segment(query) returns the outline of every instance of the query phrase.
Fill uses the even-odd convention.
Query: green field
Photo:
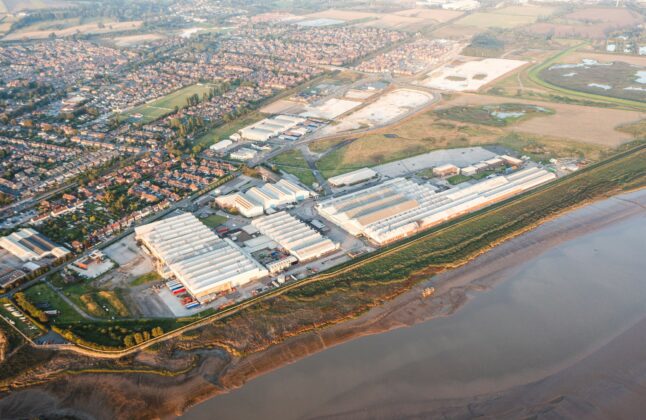
[[[101,318],[126,317],[130,314],[121,297],[119,291],[100,290],[95,288],[86,282],[82,281],[63,287],[63,293],[80,308],[88,314],[95,317]]]
[[[133,280],[131,283],[132,286],[137,286],[153,282],[162,281],[162,277],[155,271],[154,271],[147,273],[140,276]]]
[[[308,186],[313,186],[311,185],[317,181],[315,177],[310,169],[301,152],[297,150],[289,150],[282,153],[274,158],[271,163],[278,169],[296,176],[302,183]]]
[[[122,114],[122,117],[135,119],[137,121],[143,123],[149,123],[165,116],[173,112],[176,107],[180,109],[187,106],[187,98],[197,94],[201,100],[204,93],[209,93],[212,88],[217,86],[214,84],[194,84],[180,89],[163,97],[134,108]],[[140,119],[135,116],[141,114]]]
[[[216,227],[220,225],[228,220],[227,217],[222,216],[215,214],[214,214],[205,218],[201,218],[200,221],[210,228],[212,228]]]
[[[28,300],[35,305],[48,304],[53,309],[60,311],[60,313],[57,317],[51,316],[50,318],[50,322],[57,323],[61,322],[63,323],[78,322],[83,321],[84,318],[69,305],[57,294],[45,284],[39,283],[25,290],[25,294]]]

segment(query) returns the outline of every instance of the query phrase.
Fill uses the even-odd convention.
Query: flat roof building
[[[271,215],[258,218],[251,222],[262,234],[267,236],[277,243],[300,261],[305,261],[317,258],[339,248],[338,244],[323,236],[305,223],[284,211]]]
[[[241,129],[239,133],[243,139],[255,141],[266,141],[287,131],[306,121],[305,118],[283,115],[279,115],[273,118],[267,118]]]
[[[243,161],[249,160],[254,158],[259,154],[256,150],[245,147],[242,147],[232,152],[229,156],[231,159]]]
[[[432,185],[425,183],[421,184],[402,178],[395,178],[375,186],[317,203],[317,209],[322,216],[354,235],[363,235],[380,245],[409,236],[419,231],[502,200],[554,179],[555,174],[539,168],[530,168],[504,176],[498,176],[470,185],[465,184],[438,193]]]
[[[135,228],[135,238],[142,242],[156,259],[159,271],[165,274],[170,273],[183,284],[189,293],[202,302],[210,300],[216,293],[229,290],[268,275],[268,271],[250,255],[228,239],[222,239],[190,213],[185,213]]]
[[[460,170],[458,167],[452,164],[446,164],[444,165],[438,166],[434,168],[433,169],[433,175],[443,177],[455,175],[459,174]]]
[[[0,246],[24,262],[39,260],[46,257],[61,258],[71,253],[70,250],[51,241],[43,235],[36,231],[30,228],[24,228],[7,236],[0,238]]]
[[[243,193],[236,193],[215,198],[216,203],[223,207],[235,207],[242,214],[247,217],[254,217],[260,215],[265,211],[301,201],[310,197],[312,192],[304,188],[285,179],[281,179],[275,183],[266,183],[259,187],[253,187]]]
[[[332,177],[327,180],[332,186],[337,187],[353,185],[368,181],[377,177],[379,175],[375,171],[369,168],[363,168],[344,174]]]

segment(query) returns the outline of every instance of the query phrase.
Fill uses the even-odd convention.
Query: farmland
[[[104,23],[100,21],[96,21],[89,23],[83,23],[75,24],[70,21],[55,21],[41,23],[34,27],[22,28],[15,32],[11,32],[2,39],[8,41],[24,40],[47,39],[53,34],[57,37],[66,37],[78,34],[82,34],[86,35],[91,34],[104,34],[114,32],[119,32],[130,31],[138,29],[142,26],[143,22],[139,21],[110,22]],[[45,29],[40,29],[45,25]]]
[[[148,123],[174,112],[175,108],[181,108],[187,105],[187,99],[193,95],[197,95],[201,98],[203,94],[207,93],[216,85],[206,84],[197,84],[185,87],[158,99],[152,101],[134,108],[121,115],[127,118],[133,118],[143,123]]]
[[[554,19],[548,22],[537,22],[527,26],[524,30],[537,34],[552,34],[558,37],[564,37],[584,39],[604,39],[609,31],[636,26],[645,20],[638,12],[623,8],[609,8],[591,7],[577,10]]]
[[[479,13],[473,13],[455,22],[456,25],[469,26],[473,26],[481,29],[498,28],[509,29],[533,23],[537,20],[534,16],[522,15],[508,15],[500,13],[494,13],[483,12]]]

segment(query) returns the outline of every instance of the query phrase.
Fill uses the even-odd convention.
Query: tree
[[[126,335],[123,340],[124,341],[124,345],[128,348],[134,346],[135,344],[135,342],[133,336],[129,334],[130,335]]]
[[[154,327],[151,332],[153,337],[158,337],[162,335],[164,333],[162,328],[158,326],[156,327]]]

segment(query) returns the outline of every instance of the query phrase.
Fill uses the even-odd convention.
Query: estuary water
[[[250,381],[242,387],[193,407],[183,416],[188,419],[312,418],[330,416],[349,417],[375,407],[409,401],[417,403],[434,399],[458,398],[500,391],[547,377],[572,365],[646,318],[646,210],[637,215],[559,244],[506,272],[490,290],[473,292],[470,300],[455,314],[380,334],[358,338],[310,356]]]

